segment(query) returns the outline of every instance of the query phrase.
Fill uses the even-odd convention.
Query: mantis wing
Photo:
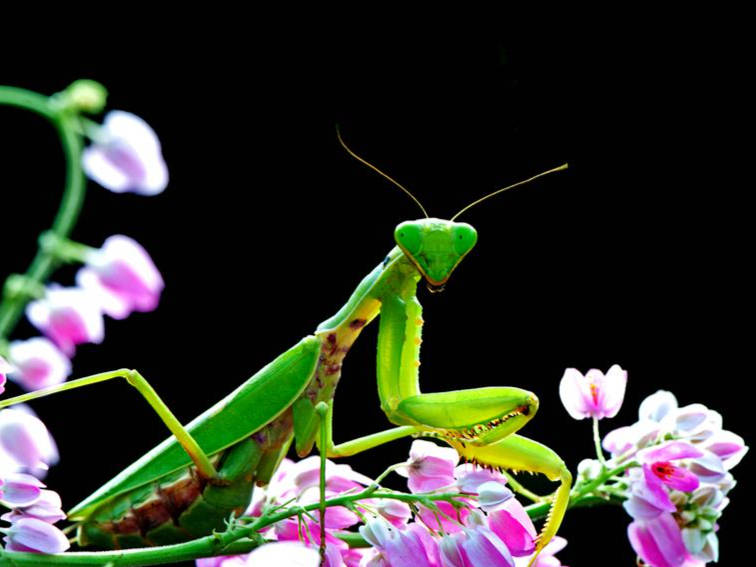
[[[293,404],[309,382],[316,368],[321,344],[319,338],[308,336],[259,371],[233,392],[204,412],[186,427],[208,456],[217,453],[247,437],[277,417]],[[97,507],[114,497],[151,482],[191,464],[191,459],[174,437],[170,437],[128,467],[69,512],[69,519],[76,521],[84,519]]]

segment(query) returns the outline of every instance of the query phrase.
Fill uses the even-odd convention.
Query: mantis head
[[[474,246],[477,240],[477,231],[469,224],[434,218],[425,218],[417,220],[403,222],[396,227],[394,235],[397,244],[426,280],[433,289],[444,285],[453,271],[462,259]]]

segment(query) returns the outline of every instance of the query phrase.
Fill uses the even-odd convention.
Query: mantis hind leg
[[[195,464],[200,474],[209,479],[217,478],[217,472],[207,455],[192,436],[178,420],[144,377],[137,370],[123,369],[100,373],[4,400],[0,401],[0,408],[5,407],[43,397],[64,391],[91,385],[111,380],[117,378],[123,378],[141,394],[154,410]]]

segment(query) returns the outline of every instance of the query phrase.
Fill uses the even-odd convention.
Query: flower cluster
[[[619,498],[633,521],[628,527],[628,537],[633,548],[644,563],[654,567],[696,567],[718,559],[717,521],[729,501],[727,494],[736,485],[730,470],[739,463],[748,449],[741,437],[722,428],[722,416],[700,403],[679,407],[676,397],[670,392],[660,391],[646,398],[640,405],[638,421],[631,425],[618,428],[608,433],[599,444],[597,420],[617,415],[623,400],[627,376],[616,364],[605,374],[593,369],[584,376],[574,369],[567,369],[560,385],[560,395],[567,410],[574,419],[594,417],[598,461],[586,459],[578,467],[581,481],[587,485],[609,470],[623,470],[622,476],[598,487],[596,492],[604,498]],[[601,447],[612,455],[610,460],[605,461]]]
[[[34,391],[62,383],[71,373],[71,360],[78,344],[99,343],[104,339],[104,315],[121,320],[134,311],[151,311],[157,306],[164,284],[161,276],[147,252],[133,239],[120,235],[108,237],[100,249],[96,249],[66,239],[70,227],[60,233],[52,229],[40,237],[40,253],[51,268],[40,275],[10,276],[5,285],[0,312],[12,304],[20,313],[25,305],[27,319],[44,335],[8,343],[4,340],[11,328],[3,328],[0,340],[0,392],[4,391],[7,376],[25,390]],[[0,529],[5,535],[5,550],[56,553],[69,549],[68,539],[54,524],[64,518],[60,497],[41,482],[49,466],[58,461],[57,448],[45,425],[25,406],[0,411],[0,504],[10,510],[0,518],[12,525]],[[169,180],[157,136],[144,121],[135,115],[118,111],[107,114],[101,126],[84,117],[83,113],[100,112],[104,107],[107,93],[101,84],[82,79],[49,99],[50,112],[60,112],[75,122],[76,135],[83,133],[93,142],[81,155],[81,166],[89,177],[111,191],[154,195],[163,191]],[[43,285],[53,267],[62,262],[77,262],[83,264],[76,276],[76,286]]]
[[[5,548],[12,551],[30,551],[52,553],[65,551],[70,546],[66,537],[54,524],[66,517],[61,508],[61,499],[57,493],[47,489],[38,477],[43,476],[49,465],[55,463],[58,458],[54,441],[44,424],[25,405],[0,411],[0,504],[11,510],[0,517],[3,521],[10,522],[10,527],[0,529],[5,535]]]
[[[410,504],[391,497],[391,493],[362,499],[351,508],[336,506],[327,508],[325,515],[326,566],[331,567],[470,567],[480,565],[519,567],[528,564],[534,553],[537,532],[526,511],[506,486],[506,478],[499,473],[465,464],[459,465],[456,451],[438,446],[431,442],[416,440],[412,445],[409,461],[393,468],[407,478],[410,492],[419,497]],[[318,565],[320,540],[319,516],[283,520],[264,532],[272,543],[262,546],[247,556],[202,559],[197,561],[198,567],[225,567],[263,564],[263,557],[268,563]],[[296,463],[285,460],[265,492],[256,494],[246,514],[257,517],[285,503],[309,504],[319,500],[319,457],[311,457]],[[345,465],[336,465],[327,460],[326,475],[326,498],[361,490],[374,482]],[[553,555],[567,543],[561,538],[556,538],[543,551],[534,564],[539,567],[557,567],[562,564]],[[371,548],[350,548],[338,535],[356,527]],[[422,498],[434,495],[443,495],[449,498]]]
[[[28,319],[44,336],[10,343],[7,348],[8,364],[0,358],[0,393],[5,380],[5,373],[27,391],[37,390],[63,382],[71,373],[71,359],[77,345],[85,343],[101,343],[104,337],[104,314],[116,319],[123,319],[134,311],[151,311],[157,306],[164,284],[161,276],[150,257],[141,245],[127,236],[115,235],[107,238],[101,248],[96,249],[50,235],[42,241],[48,252],[61,261],[78,261],[84,264],[76,276],[76,287],[62,287],[53,283],[38,292],[41,296],[27,305],[26,312]],[[167,184],[167,171],[155,132],[140,118],[127,112],[115,111],[109,113],[100,127],[87,121],[85,129],[93,142],[83,153],[83,167],[90,177],[105,187],[116,192],[129,191],[149,195],[160,193]],[[80,104],[91,99],[91,86],[75,85],[68,90],[68,98]]]
[[[666,391],[659,391],[643,400],[639,410],[639,420],[631,426],[622,427],[611,432],[603,439],[603,446],[618,464],[633,458],[640,466],[627,472],[628,498],[623,505],[633,519],[628,529],[628,535],[633,548],[643,560],[655,567],[695,566],[718,560],[717,521],[729,501],[727,494],[736,485],[733,476],[729,471],[740,462],[747,450],[744,440],[734,433],[723,429],[721,415],[699,403],[679,407],[675,395]]]

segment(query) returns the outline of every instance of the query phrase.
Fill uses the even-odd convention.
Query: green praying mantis
[[[400,223],[394,231],[395,247],[359,284],[345,305],[316,329],[186,426],[181,424],[138,371],[123,369],[90,376],[0,402],[0,408],[67,390],[122,377],[140,392],[173,434],[68,512],[69,519],[77,524],[77,544],[106,550],[174,544],[220,531],[231,514],[240,515],[250,502],[254,486],[267,484],[293,443],[300,458],[310,453],[314,445],[329,458],[346,457],[406,436],[429,437],[444,441],[457,450],[462,459],[488,467],[539,473],[560,484],[551,498],[551,508],[536,545],[537,554],[557,532],[568,505],[572,476],[560,457],[548,447],[515,433],[535,415],[539,402],[534,393],[515,387],[490,387],[435,393],[420,393],[418,371],[423,311],[416,294],[418,283],[424,278],[431,289],[439,290],[477,242],[477,232],[471,225],[454,221],[461,213],[491,196],[567,167],[561,166],[491,193],[467,206],[449,220],[430,218],[418,200],[403,186],[350,150],[339,136],[339,140],[349,154],[405,191],[423,211],[425,218]],[[377,382],[381,408],[395,427],[336,445],[332,437],[333,400],[345,356],[363,328],[380,314],[377,348]]]

